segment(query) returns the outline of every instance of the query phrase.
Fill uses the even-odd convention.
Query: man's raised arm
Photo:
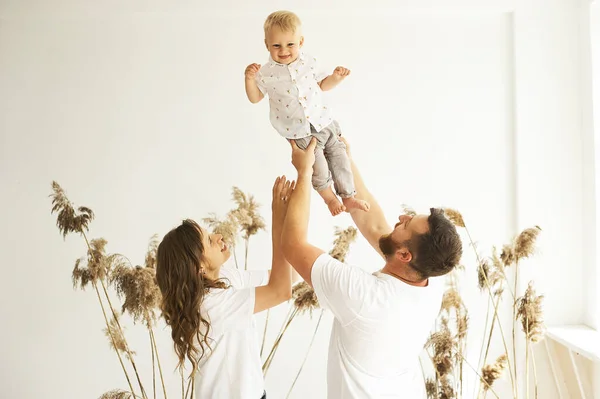
[[[346,146],[347,153],[350,160],[355,183],[356,197],[370,203],[370,210],[367,212],[355,209],[350,212],[352,218],[361,233],[379,254],[383,257],[379,245],[379,239],[382,235],[387,234],[392,232],[392,228],[388,223],[380,206],[376,200],[367,188],[362,178],[354,161],[351,156],[350,147],[344,137],[339,138]]]

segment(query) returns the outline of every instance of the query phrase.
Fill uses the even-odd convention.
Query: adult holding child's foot
[[[371,274],[361,268],[339,262],[307,241],[307,236],[310,202],[310,181],[315,160],[314,150],[316,143],[314,138],[305,151],[292,144],[292,162],[298,173],[296,188],[290,199],[282,235],[282,247],[286,258],[306,282],[312,286],[322,307],[330,310],[334,316],[328,356],[328,399],[383,398],[415,399],[424,397],[423,384],[418,365],[418,358],[433,326],[439,311],[443,294],[443,280],[436,278],[453,270],[462,255],[462,244],[455,227],[445,216],[441,209],[431,208],[429,213],[415,216],[401,215],[393,228],[388,224],[378,203],[366,187],[349,153],[358,198],[364,199],[371,205],[369,213],[356,210],[349,212],[361,233],[386,262],[381,269]]]

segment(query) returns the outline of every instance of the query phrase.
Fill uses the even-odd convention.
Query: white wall
[[[600,4],[597,2],[592,2],[590,9],[590,15],[588,21],[591,35],[590,44],[591,71],[592,82],[591,89],[592,99],[589,105],[588,112],[592,117],[592,127],[595,132],[600,133]],[[595,272],[591,272],[591,281],[596,284],[595,287],[588,284],[589,299],[591,311],[590,324],[599,330],[600,326],[600,295],[597,294],[597,288],[600,287],[600,275],[597,264],[597,253],[595,253],[594,261],[587,270],[594,270]],[[596,397],[600,397],[600,364],[594,364],[594,390]],[[596,162],[594,166],[595,175],[593,181],[596,187],[600,187],[600,175],[599,171],[600,163]],[[600,135],[595,134],[592,148],[596,154],[600,154]],[[600,213],[596,210],[596,226],[598,226],[600,221]],[[600,235],[595,234],[596,244],[592,247],[599,248],[598,244]],[[597,194],[594,198],[597,205],[598,199]]]
[[[591,69],[589,75],[591,78],[591,83],[588,93],[592,98],[589,104],[587,111],[591,115],[592,123],[591,125],[592,131],[600,132],[600,5],[596,2],[591,5],[591,12],[588,21],[591,39],[590,40],[590,47]],[[596,327],[600,329],[600,296],[590,286],[591,302],[594,304],[592,314],[590,318]],[[593,146],[591,147],[595,154],[600,154],[600,135],[596,134]],[[596,186],[600,186],[600,173],[598,173],[600,163],[596,162],[593,169],[596,173],[593,182]],[[600,273],[596,272],[594,282],[600,287]],[[598,240],[600,237],[597,233],[594,238],[596,239],[596,249],[598,246]],[[596,226],[598,224],[600,213],[596,212]],[[595,261],[590,269],[594,270],[598,268]],[[597,203],[597,196],[594,197]]]
[[[301,10],[289,2],[229,2],[218,9],[201,3],[153,3],[41,2],[4,0],[0,22],[0,164],[3,276],[0,382],[9,398],[96,397],[110,389],[127,385],[101,331],[103,323],[93,292],[73,292],[70,277],[73,261],[86,250],[77,236],[61,240],[50,212],[50,182],[57,179],[76,203],[89,206],[97,213],[90,236],[108,238],[110,251],[127,254],[134,263],[141,263],[149,236],[165,233],[183,217],[201,218],[211,212],[226,213],[232,184],[256,195],[267,221],[272,181],[277,174],[292,174],[288,145],[269,127],[267,103],[248,104],[243,89],[243,70],[248,63],[266,61],[261,28],[265,15],[278,8],[293,8],[305,22],[306,50],[321,57],[330,68],[345,64],[353,74],[327,97],[336,112],[364,176],[391,219],[397,216],[403,202],[425,212],[429,206],[452,206],[461,210],[482,252],[511,238],[518,230],[538,223],[544,230],[539,256],[526,265],[546,296],[546,318],[549,323],[582,321],[583,316],[582,271],[582,149],[577,20],[580,5],[568,0],[507,2],[441,1],[422,6],[413,1],[387,2],[367,8],[360,2],[305,4]],[[295,321],[267,378],[269,397],[284,397],[305,352],[316,318]],[[331,320],[327,314],[303,375],[291,397],[324,397],[326,351]],[[348,216],[332,219],[314,194],[309,238],[316,244],[328,249],[334,225],[349,226]],[[466,298],[471,307],[473,341],[480,335],[483,308],[476,292],[473,256],[466,246]],[[157,335],[171,393],[179,386],[167,329]],[[269,233],[262,233],[250,244],[250,268],[268,268]],[[139,354],[145,380],[149,378],[147,339],[141,327],[128,326],[130,343]],[[382,265],[362,239],[352,249],[349,261],[373,270]],[[269,336],[274,337],[287,308],[283,305],[273,313]],[[547,380],[547,399],[555,392]],[[478,356],[478,344],[469,356]]]

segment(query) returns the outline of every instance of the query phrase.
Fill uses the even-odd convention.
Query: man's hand
[[[254,63],[249,65],[248,65],[245,71],[245,76],[246,80],[253,80],[256,78],[256,74],[257,74],[261,67],[261,65],[259,64]]]
[[[289,140],[292,147],[292,163],[298,172],[298,176],[305,175],[312,175],[313,167],[315,160],[315,148],[318,141],[313,136],[306,150],[303,150],[299,148],[294,140]]]
[[[334,77],[339,81],[343,80],[345,78],[350,75],[350,70],[344,67],[340,66],[339,66],[335,68],[332,75]]]

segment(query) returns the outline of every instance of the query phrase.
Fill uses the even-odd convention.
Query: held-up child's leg
[[[333,191],[331,175],[323,151],[326,139],[322,134],[313,131],[313,135],[317,140],[317,145],[315,148],[315,162],[313,168],[313,172],[312,181],[313,187],[323,199],[327,205],[332,215],[335,216],[346,210],[345,207],[340,201]],[[295,139],[297,146],[302,149],[306,149],[310,142],[312,135],[304,138]]]
[[[332,175],[337,195],[341,197],[346,210],[357,209],[365,211],[369,210],[370,206],[368,202],[355,198],[356,191],[354,185],[354,179],[351,168],[351,163],[346,152],[346,147],[344,143],[338,139],[341,132],[338,124],[335,120],[326,128],[320,132],[327,132],[327,140],[324,147],[324,155],[327,161],[329,169]]]

